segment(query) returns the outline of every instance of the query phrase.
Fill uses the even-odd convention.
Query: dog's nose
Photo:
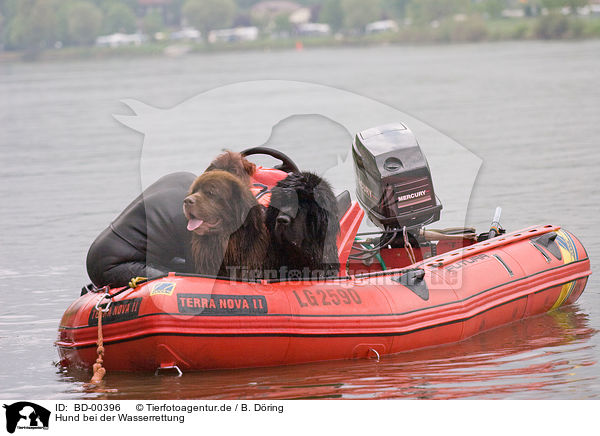
[[[184,204],[189,205],[193,205],[195,201],[193,197],[194,196],[189,196],[184,199]]]
[[[276,220],[278,224],[284,225],[288,225],[291,223],[291,219],[289,216],[281,214],[282,215],[278,215]]]

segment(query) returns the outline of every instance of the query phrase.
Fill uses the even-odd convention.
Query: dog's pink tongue
[[[190,231],[193,231],[199,227],[203,224],[203,220],[193,218],[188,221],[187,229]]]

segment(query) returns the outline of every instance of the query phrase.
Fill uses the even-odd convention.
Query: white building
[[[397,23],[393,20],[384,20],[370,23],[366,25],[365,30],[365,34],[371,34],[387,32],[398,32],[398,27]]]
[[[213,43],[218,42],[226,42],[249,41],[253,41],[257,39],[259,32],[257,27],[238,27],[239,28],[213,30],[209,33],[208,38],[209,42]]]
[[[147,36],[139,33],[133,34],[129,34],[115,33],[115,34],[100,36],[96,39],[96,45],[114,48],[116,47],[132,45],[139,46],[147,40]]]
[[[186,27],[170,34],[170,40],[187,41],[201,41],[201,32],[194,28],[190,27]]]
[[[300,8],[292,12],[289,16],[289,22],[296,25],[308,23],[310,21],[311,17],[311,12],[310,8]]]
[[[521,9],[506,9],[502,10],[501,15],[504,18],[523,18],[525,17],[525,13],[524,9],[519,8]]]
[[[307,36],[326,36],[331,33],[331,29],[329,24],[323,23],[303,23],[296,26],[296,31],[298,35]]]

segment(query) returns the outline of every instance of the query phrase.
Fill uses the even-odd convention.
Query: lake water
[[[600,41],[581,42],[524,42],[442,46],[350,48],[192,55],[180,58],[154,58],[56,63],[0,64],[0,191],[2,202],[0,241],[0,398],[72,399],[87,398],[122,399],[289,399],[294,398],[557,399],[600,399],[600,284],[596,260],[600,255],[598,200],[600,156]],[[590,256],[594,273],[577,304],[487,332],[460,343],[384,357],[380,362],[362,360],[328,362],[276,368],[188,373],[181,378],[140,374],[108,373],[103,391],[85,389],[90,374],[63,372],[54,365],[59,358],[53,344],[61,315],[87,281],[84,258],[93,239],[141,190],[142,135],[118,123],[111,115],[131,113],[120,101],[133,98],[160,108],[170,108],[203,92],[225,85],[267,79],[290,80],[320,84],[346,91],[392,106],[453,139],[482,160],[469,203],[466,223],[486,232],[496,205],[503,206],[502,225],[509,230],[545,223],[560,224],[580,238]],[[324,170],[335,164],[336,153],[349,149],[352,134],[320,120],[290,119],[275,128],[269,144],[280,146],[304,168]],[[461,167],[437,165],[434,179],[463,180]],[[466,202],[464,196],[448,193],[441,200],[450,214],[454,203]],[[198,150],[209,158],[221,151],[198,140]]]

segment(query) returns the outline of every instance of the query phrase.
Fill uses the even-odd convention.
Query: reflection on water
[[[588,388],[594,377],[586,373],[586,368],[596,363],[592,349],[585,341],[597,332],[589,326],[588,317],[574,305],[553,312],[513,323],[473,337],[460,343],[386,356],[379,362],[372,360],[339,361],[271,368],[257,368],[242,370],[226,370],[185,373],[182,377],[149,374],[109,373],[101,385],[92,389],[85,387],[90,373],[68,371],[60,376],[71,385],[71,393],[85,398],[120,399],[262,399],[478,399],[491,398],[550,399],[570,390],[578,391],[578,398],[598,398],[598,392]]]

